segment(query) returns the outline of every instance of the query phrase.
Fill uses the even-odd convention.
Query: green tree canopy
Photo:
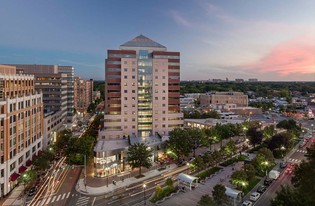
[[[126,160],[130,165],[133,168],[139,168],[139,176],[141,176],[141,169],[142,167],[149,168],[152,166],[151,156],[152,156],[151,152],[148,148],[144,143],[136,143],[133,145],[129,146],[127,153],[127,157]]]
[[[262,132],[255,127],[252,127],[247,130],[246,134],[249,139],[250,143],[253,144],[254,148],[256,145],[256,144],[260,144],[262,141],[263,136]]]
[[[245,184],[246,183],[247,183],[248,176],[247,175],[245,171],[241,170],[236,170],[238,171],[234,171],[231,176],[232,181],[232,185],[233,184],[237,186],[241,186]]]
[[[226,194],[225,193],[226,190],[224,185],[220,184],[218,184],[214,186],[212,193],[213,198],[216,203],[216,204],[221,205],[226,204],[228,202],[228,198]]]
[[[217,206],[217,205],[213,199],[213,198],[208,195],[203,195],[199,201],[198,200],[197,206]]]
[[[176,128],[170,132],[169,135],[170,135],[169,139],[166,143],[166,148],[176,155],[178,161],[180,160],[182,156],[188,156],[192,149],[193,145],[188,134],[188,132],[180,128]]]

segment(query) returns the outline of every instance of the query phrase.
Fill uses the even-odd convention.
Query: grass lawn
[[[257,185],[258,181],[259,183],[261,179],[259,178],[255,178],[257,177],[254,178],[251,180],[246,188],[244,188],[243,192],[245,197],[245,194],[246,196],[248,192],[252,190],[252,188],[253,188]]]

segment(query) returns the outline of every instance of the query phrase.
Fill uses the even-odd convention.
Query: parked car
[[[264,185],[267,186],[269,186],[273,181],[273,179],[265,179],[264,181]]]
[[[242,206],[252,206],[253,204],[251,201],[247,200],[245,200],[242,204]]]
[[[260,193],[256,192],[252,192],[254,193],[251,193],[250,198],[251,201],[257,201],[260,196]]]
[[[30,195],[30,197],[35,195],[36,191],[36,187],[33,187],[29,190],[28,195],[29,197]]]
[[[265,192],[267,187],[264,185],[260,185],[257,189],[258,194],[259,193],[261,193]]]
[[[280,164],[280,168],[286,168],[287,167],[287,163],[285,162],[281,162]]]

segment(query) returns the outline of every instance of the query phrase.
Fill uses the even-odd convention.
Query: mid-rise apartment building
[[[201,107],[211,107],[212,105],[216,105],[235,104],[237,108],[238,107],[244,107],[248,106],[248,96],[241,92],[212,92],[214,93],[209,93],[201,95],[200,96],[200,103]]]
[[[38,90],[42,90],[43,94],[44,106],[44,112],[47,113],[53,112],[64,111],[63,117],[69,123],[73,122],[75,114],[74,113],[74,68],[71,66],[49,65],[25,64],[9,64],[16,67],[18,73],[23,74],[30,74],[34,75],[35,79],[35,88]]]
[[[95,149],[96,155],[95,163],[99,166],[96,172],[100,176],[111,174],[124,169],[124,162],[126,145],[128,145],[127,137],[130,137],[132,143],[142,141],[152,148],[156,147],[157,140],[164,135],[166,135],[175,128],[183,126],[183,115],[180,111],[180,53],[167,51],[166,47],[142,35],[141,35],[121,45],[119,50],[108,50],[105,65],[105,107],[104,124],[102,129],[99,133],[99,141]],[[154,159],[156,160],[157,156],[156,153]]]
[[[87,80],[83,80],[79,78],[81,77],[75,77],[74,82],[74,106],[77,112],[84,114],[87,110],[89,105],[94,101],[93,98],[93,79]]]
[[[0,65],[0,162],[0,197],[2,197],[10,192],[15,186],[17,184],[18,178],[30,165],[33,157],[42,149],[43,131],[43,112],[42,93],[35,90],[34,75],[28,75],[16,74],[16,67],[10,66]]]

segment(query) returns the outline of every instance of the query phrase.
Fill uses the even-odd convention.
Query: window
[[[126,68],[124,68],[124,71],[127,72],[129,70]]]
[[[158,69],[155,69],[155,72],[158,72]]]
[[[167,98],[163,97],[162,96],[162,100],[165,100]]]
[[[132,122],[135,122],[135,118],[132,118]]]
[[[134,61],[132,61],[132,64],[135,65],[137,63]]]
[[[155,100],[158,100],[158,97],[155,97]]]
[[[132,72],[135,72],[135,68],[132,68]]]
[[[158,76],[155,76],[155,79],[158,79]]]
[[[127,86],[127,82],[126,83],[125,81],[124,86]]]
[[[127,64],[127,61],[124,61],[124,64]]]
[[[135,129],[135,125],[134,126],[133,124],[132,129]]]
[[[124,126],[124,129],[127,129],[128,127],[129,126]]]
[[[127,79],[128,76],[126,75],[125,74],[124,79]]]
[[[162,82],[162,86],[165,86],[167,84],[163,83]]]
[[[128,93],[128,91],[126,90],[124,90],[124,93]]]
[[[16,166],[16,162],[13,162],[10,166],[10,172],[14,170]]]
[[[135,75],[134,76],[133,74],[132,79],[135,79]]]
[[[166,77],[164,76],[162,76],[162,79],[166,79]]]
[[[135,90],[132,90],[132,93],[135,93]]]
[[[126,111],[125,110],[124,115],[127,115],[129,113]]]
[[[162,104],[162,107],[165,107],[165,104]]]
[[[127,119],[124,119],[124,122],[127,122]]]
[[[128,100],[128,98],[126,97],[124,97],[124,100]]]

